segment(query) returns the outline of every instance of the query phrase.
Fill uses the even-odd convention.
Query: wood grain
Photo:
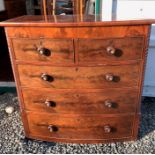
[[[90,89],[111,88],[118,88],[138,86],[139,82],[139,68],[140,64],[136,63],[138,64],[132,65],[124,65],[123,67],[119,66],[115,66],[95,67],[59,67],[45,66],[39,67],[41,66],[23,65],[18,65],[18,69],[20,76],[20,78],[21,86],[32,87],[30,88],[37,87],[41,88],[62,89]],[[115,80],[111,81],[107,81],[105,78],[108,73],[113,74]],[[40,77],[44,74],[46,74],[52,79],[48,81],[45,81]]]
[[[40,90],[32,88],[31,89],[25,88],[23,88],[22,92],[24,100],[25,109],[38,112],[47,112],[53,114],[53,113],[68,114],[118,114],[127,113],[131,114],[132,113],[134,114],[136,110],[137,106],[138,90],[136,89],[115,89],[95,90],[64,90],[66,91],[61,90],[51,91],[53,90],[43,88]],[[105,104],[108,102],[112,103],[111,107],[109,107]],[[47,105],[48,102],[51,102],[51,106]]]
[[[130,38],[124,37],[126,38],[120,38],[102,39],[79,39],[78,42],[78,59],[80,63],[86,62],[89,63],[98,63],[102,64],[104,61],[104,63],[108,61],[110,62],[112,61],[133,60],[142,59],[143,47],[144,41],[143,37],[128,37]],[[112,47],[115,49],[115,53],[113,54],[108,53],[107,49],[108,47]],[[92,60],[93,58],[93,62]]]
[[[73,40],[71,39],[14,39],[12,40],[15,54],[16,59],[19,60],[29,61],[45,62],[49,62],[53,64],[59,64],[70,63],[74,63],[74,53]],[[41,53],[37,50],[42,49],[40,48],[45,49],[45,54],[39,54]]]
[[[8,37],[19,38],[60,38],[71,38],[69,39],[75,38],[79,39],[80,38],[92,38],[94,39],[99,38],[106,39],[110,38],[129,37],[133,37],[145,35],[147,32],[147,26],[145,25],[142,25],[138,26],[121,26],[107,27],[102,26],[98,27],[74,27],[76,26],[68,27],[45,27],[47,28],[41,27],[7,27]],[[53,33],[48,33],[51,32]]]
[[[118,138],[131,137],[132,135],[132,131],[134,115],[126,115],[122,117],[118,116],[114,117],[106,117],[102,115],[94,115],[92,118],[92,115],[71,115],[73,116],[67,115],[48,114],[44,114],[44,117],[42,117],[42,114],[30,112],[27,112],[27,117],[31,134],[36,135],[40,135],[45,138],[48,137],[62,139],[79,140],[88,140],[86,141],[93,140],[100,140]],[[107,125],[111,127],[111,132],[109,133],[105,133],[104,128],[104,126],[108,126]],[[56,131],[54,132],[50,132],[48,128],[51,124],[52,125],[56,127]]]

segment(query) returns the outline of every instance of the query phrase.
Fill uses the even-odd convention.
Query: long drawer
[[[12,39],[13,44],[14,48],[15,56],[16,60],[19,60],[31,62],[35,61],[55,64],[74,63],[74,53],[73,40],[71,39],[25,39],[19,38],[21,39]]]
[[[62,89],[60,88],[69,89],[88,88],[97,89],[102,88],[129,87],[138,86],[140,78],[140,63],[138,63],[133,65],[115,66],[93,67],[62,67],[42,66],[22,65],[18,65],[18,70],[19,72],[21,85],[24,86],[34,88],[32,87],[50,88],[55,89],[57,88]]]
[[[52,91],[49,89],[44,88],[40,89],[41,90],[35,89],[23,88],[22,92],[24,100],[25,109],[28,110],[39,112],[58,113],[63,114],[61,113],[68,114],[108,114],[135,113],[137,106],[138,94],[138,90],[134,89],[116,89],[94,90],[87,90],[79,91],[75,90],[63,91],[58,90],[56,91]]]
[[[42,114],[30,112],[27,112],[27,117],[30,134],[36,137],[43,137],[44,139],[49,138],[65,139],[76,140],[91,140],[96,139],[94,140],[125,138],[130,137],[134,134],[132,133],[134,122],[134,115],[128,115],[112,117],[106,117],[102,115],[66,115],[48,114],[44,113]]]
[[[133,60],[142,59],[143,49],[144,42],[144,38],[142,37],[126,37],[122,38],[104,39],[79,39],[78,42],[78,59],[80,63],[103,64],[102,63],[114,61],[129,60]]]

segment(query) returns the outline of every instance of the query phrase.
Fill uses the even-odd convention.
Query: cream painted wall
[[[5,9],[4,4],[4,0],[0,0],[0,11],[4,11]]]

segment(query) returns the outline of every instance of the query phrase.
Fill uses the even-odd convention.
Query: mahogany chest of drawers
[[[40,16],[24,16],[1,23],[0,25],[5,27],[10,55],[20,101],[21,113],[26,136],[35,139],[59,142],[88,143],[99,143],[117,141],[136,140],[139,126],[141,96],[143,81],[151,24],[155,22],[154,20],[113,21],[104,22],[99,20],[94,21],[93,16],[87,17],[80,21],[76,16],[51,16],[46,21]]]

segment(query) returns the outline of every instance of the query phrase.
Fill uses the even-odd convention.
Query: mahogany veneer
[[[13,39],[13,44],[15,51],[15,56],[17,60],[35,61],[39,60],[37,61],[47,62],[59,64],[70,63],[74,64],[74,53],[73,40],[71,39],[18,39]],[[43,47],[46,47],[46,49],[43,49]],[[41,52],[45,52],[44,54],[42,53],[41,55]]]
[[[33,88],[35,84],[35,87],[55,89],[98,89],[121,87],[120,88],[126,87],[130,87],[139,86],[140,74],[140,73],[139,69],[141,65],[140,63],[136,63],[133,65],[124,65],[122,69],[120,66],[105,66],[93,67],[95,66],[89,67],[91,66],[83,67],[66,67],[44,66],[42,65],[41,67],[36,65],[37,66],[27,65],[18,65],[18,71],[20,75],[19,80],[20,78],[20,85],[22,86],[31,87]],[[114,79],[112,80],[107,80],[108,76],[112,78]],[[44,78],[48,78],[49,79],[44,79]]]
[[[76,16],[47,16],[45,19],[41,16],[25,16],[3,22],[0,25],[5,27],[12,64],[20,101],[21,112],[26,136],[35,139],[59,142],[94,143],[98,143],[129,140],[135,140],[138,134],[140,114],[140,103],[146,60],[151,25],[155,20],[107,21],[101,21],[99,17],[89,16],[83,16],[83,18]]]

